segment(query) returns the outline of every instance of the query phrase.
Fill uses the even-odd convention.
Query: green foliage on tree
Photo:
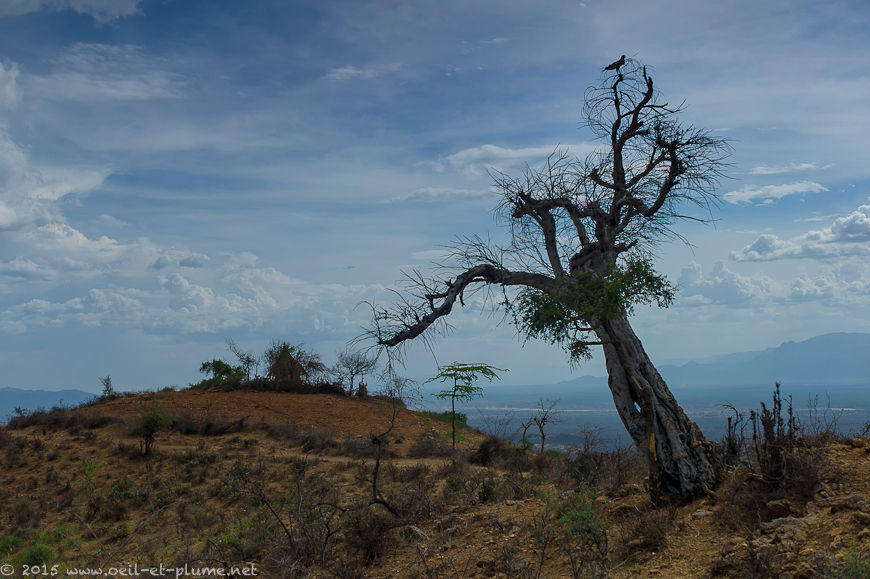
[[[141,408],[139,412],[139,422],[135,433],[141,438],[140,443],[140,451],[143,456],[147,456],[150,453],[153,446],[156,433],[162,430],[169,428],[173,422],[173,418],[165,408],[156,403],[152,403]]]
[[[257,377],[259,367],[261,359],[249,353],[242,351],[240,347],[231,339],[227,339],[226,342],[228,350],[235,355],[239,362],[240,366],[244,372],[245,376],[245,380],[249,381],[253,378]]]
[[[453,364],[441,368],[438,374],[426,382],[440,381],[448,383],[452,382],[452,386],[434,394],[437,399],[450,399],[451,403],[452,444],[455,449],[456,441],[456,413],[455,408],[456,400],[466,401],[483,395],[483,388],[475,384],[481,378],[486,378],[489,382],[494,378],[498,378],[498,372],[507,372],[508,370],[481,363],[474,364],[454,362]]]
[[[200,368],[200,372],[211,376],[196,384],[193,387],[205,389],[213,387],[228,389],[239,386],[246,378],[246,370],[241,366],[233,366],[219,359],[215,359],[203,363]]]
[[[106,402],[114,400],[118,398],[118,395],[114,388],[110,374],[106,376],[100,378],[101,386],[102,384],[103,388],[101,395],[97,398],[99,402]]]
[[[528,338],[540,338],[550,343],[562,345],[573,362],[591,359],[591,346],[596,344],[583,337],[594,322],[600,323],[624,315],[630,315],[637,304],[649,305],[654,303],[660,307],[668,307],[674,298],[677,291],[664,276],[657,273],[647,259],[629,259],[624,264],[610,263],[603,273],[575,270],[571,276],[562,280],[556,289],[546,292],[531,288],[522,289],[515,301],[505,304],[520,332]]]

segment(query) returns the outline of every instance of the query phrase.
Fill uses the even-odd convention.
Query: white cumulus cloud
[[[847,215],[837,218],[826,228],[811,231],[791,239],[785,240],[774,234],[763,234],[752,243],[733,253],[730,257],[738,261],[769,261],[783,259],[811,258],[823,260],[846,256],[857,256],[870,255],[870,205],[863,205]]]
[[[744,276],[729,270],[723,261],[715,262],[711,272],[705,275],[700,264],[693,263],[683,269],[678,283],[680,300],[686,305],[714,304],[735,307],[742,307],[758,305],[772,299],[776,293],[776,284],[768,276]]]

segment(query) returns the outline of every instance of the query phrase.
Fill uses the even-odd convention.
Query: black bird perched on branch
[[[617,70],[625,64],[626,56],[622,55],[619,60],[612,63],[603,69],[603,71]]]

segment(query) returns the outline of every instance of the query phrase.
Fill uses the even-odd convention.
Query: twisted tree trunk
[[[662,494],[684,497],[697,497],[707,492],[714,482],[715,474],[708,454],[711,448],[696,424],[689,419],[677,402],[647,355],[625,316],[621,316],[600,324],[595,332],[603,343],[610,388],[618,413],[635,444],[646,452],[648,461],[651,493],[655,496]]]

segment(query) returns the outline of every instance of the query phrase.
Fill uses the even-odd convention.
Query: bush
[[[870,577],[870,558],[866,551],[863,553],[852,552],[847,555],[845,560],[834,576],[838,579],[858,579]]]
[[[312,428],[302,437],[302,452],[321,452],[338,446],[338,444],[328,431]]]
[[[673,527],[677,511],[676,505],[659,508],[648,505],[639,509],[625,510],[616,529],[618,541],[613,550],[616,556],[620,559],[626,560],[636,555],[639,550],[658,551],[665,547],[668,534]]]
[[[140,445],[140,451],[143,456],[149,455],[154,443],[154,439],[157,432],[161,430],[169,428],[173,423],[173,419],[166,409],[156,403],[152,403],[141,408],[139,412],[139,421],[134,430],[134,434],[141,438]]]
[[[389,545],[393,543],[389,536],[389,531],[399,524],[393,516],[371,507],[352,514],[345,530],[345,538],[346,544],[357,551],[364,563],[368,564],[383,555]]]
[[[596,576],[607,571],[608,536],[606,526],[596,499],[595,492],[588,487],[582,485],[576,492],[561,499],[555,505],[556,518],[555,525],[559,532],[556,542],[569,560],[573,576]]]
[[[56,406],[48,410],[43,408],[30,412],[23,412],[8,421],[7,428],[13,430],[36,426],[53,429],[66,429],[70,430],[80,428],[95,429],[114,422],[113,418],[81,411],[74,412],[68,407]]]
[[[751,411],[752,437],[750,449],[752,467],[765,485],[772,489],[778,489],[791,493],[795,493],[805,500],[812,498],[814,490],[822,478],[822,471],[827,465],[821,454],[820,448],[828,438],[821,436],[805,436],[794,414],[790,397],[784,408],[780,390],[780,384],[777,383],[774,390],[772,410],[768,410],[763,402],[761,412]]]
[[[55,553],[47,546],[40,544],[36,544],[25,550],[17,560],[18,564],[24,566],[33,566],[51,563],[55,558]]]
[[[101,395],[96,399],[98,403],[108,402],[117,399],[119,396],[115,390],[110,375],[99,378],[103,388]]]
[[[367,439],[348,437],[340,445],[340,451],[342,455],[359,458],[374,458],[378,451],[378,447],[372,443]]]
[[[501,453],[501,450],[505,442],[495,436],[489,435],[481,443],[479,447],[469,458],[469,462],[483,466],[489,466],[492,461]]]
[[[207,375],[211,373],[211,377],[204,379],[198,383],[191,385],[192,388],[199,389],[203,389],[216,388],[229,390],[238,388],[246,378],[246,372],[242,366],[232,366],[221,360],[216,359],[203,363],[200,368],[200,372]]]
[[[426,437],[420,437],[409,447],[407,457],[412,458],[437,457],[446,457],[454,455],[452,449],[449,445],[435,439]]]
[[[8,535],[0,539],[0,556],[6,557],[19,550],[25,543],[23,539],[15,535]]]
[[[762,402],[760,411],[751,411],[749,417],[752,433],[751,438],[740,452],[725,450],[743,458],[731,471],[718,493],[729,505],[723,512],[723,522],[728,526],[751,532],[762,522],[772,517],[768,505],[772,500],[786,498],[792,503],[810,500],[825,477],[837,476],[836,469],[825,456],[824,446],[830,439],[830,432],[821,432],[811,427],[808,436],[794,415],[791,400],[784,402],[777,382],[773,395],[772,405],[770,409]]]

